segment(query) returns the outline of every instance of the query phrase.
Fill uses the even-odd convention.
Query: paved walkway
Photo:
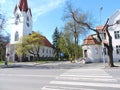
[[[78,65],[78,63],[81,67],[82,68],[87,68],[85,69],[90,68],[100,68],[104,69],[105,68],[109,68],[107,63],[105,63],[105,64],[101,62],[102,63],[93,63],[83,64],[82,62],[72,63],[69,61],[61,61],[59,62],[55,62],[47,63],[43,63],[29,62],[18,62],[11,64],[7,65],[9,66],[4,65],[0,65],[0,68],[6,67],[10,68],[8,67],[14,67],[27,66],[34,66],[47,65],[56,65],[69,64],[73,64],[76,65],[74,64]],[[114,68],[120,68],[120,66],[120,62],[115,62],[113,63],[117,66],[119,66],[119,67],[111,67]]]

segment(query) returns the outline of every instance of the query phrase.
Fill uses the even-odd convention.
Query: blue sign
[[[63,57],[64,57],[64,53],[60,53],[60,56]]]

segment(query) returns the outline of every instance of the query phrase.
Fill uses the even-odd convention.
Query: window
[[[29,27],[30,26],[28,22],[25,24]]]
[[[51,50],[49,50],[49,54],[51,54]]]
[[[106,33],[104,33],[104,39],[106,39]]]
[[[103,39],[106,39],[106,33],[103,33],[99,36]]]
[[[27,27],[31,26],[30,25],[29,22],[29,17],[27,17],[26,22]]]
[[[87,54],[87,50],[84,50],[84,57],[88,57]]]
[[[18,14],[16,14],[15,18],[16,18],[15,20],[15,24],[18,25],[20,21],[20,15]]]
[[[107,48],[104,48],[103,51],[104,51],[104,55],[107,55]]]
[[[114,31],[114,33],[115,39],[119,39],[120,37],[120,31]]]
[[[48,53],[48,49],[46,49],[46,53]]]
[[[29,17],[27,17],[27,21],[29,21]]]
[[[120,45],[117,45],[116,48],[116,53],[119,54],[120,54]]]
[[[18,31],[16,31],[15,34],[15,41],[18,41],[19,37]]]
[[[43,54],[44,52],[44,47],[42,50]]]

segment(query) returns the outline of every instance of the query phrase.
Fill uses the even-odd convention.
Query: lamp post
[[[102,55],[104,67],[106,67],[105,59],[104,50],[104,41],[103,43],[104,39],[104,32],[103,30],[101,34],[102,38],[101,36],[102,40]]]

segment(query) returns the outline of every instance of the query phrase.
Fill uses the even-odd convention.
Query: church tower
[[[31,10],[28,6],[27,0],[19,0],[19,4],[15,6],[14,11],[14,16],[11,21],[12,21],[11,30],[11,35],[10,44],[16,44],[21,37],[28,35],[31,33],[32,33],[32,15]]]
[[[27,0],[19,0],[19,4],[16,5],[14,9],[14,16],[11,20],[11,35],[10,42],[7,46],[6,44],[6,57],[8,57],[8,61],[16,61],[18,60],[15,50],[15,44],[19,42],[19,39],[23,37],[24,36],[26,36],[32,33],[32,15],[31,10],[28,6]]]

